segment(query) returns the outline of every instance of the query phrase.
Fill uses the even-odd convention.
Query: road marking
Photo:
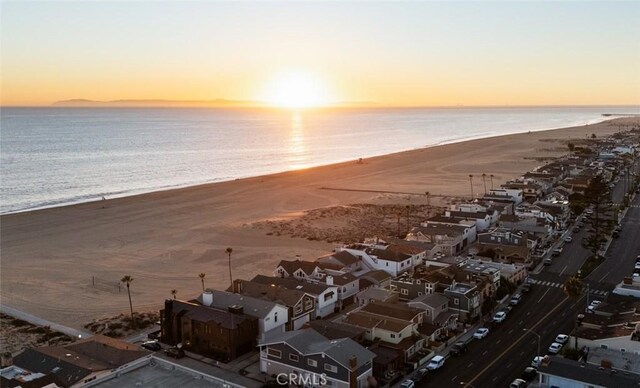
[[[468,388],[472,386],[473,383],[496,363],[508,352],[514,347],[525,337],[527,333],[522,335],[516,340],[506,349],[497,357],[494,358],[492,362],[483,369],[474,377],[468,382],[463,386]],[[566,302],[570,298],[566,297],[559,303],[543,317],[532,326],[529,330],[534,330],[551,315]],[[497,376],[493,379],[497,378]]]
[[[519,320],[519,325],[522,325],[523,324],[523,320],[521,320],[520,322]]]
[[[520,354],[520,356],[524,356],[525,354],[525,353],[523,350]]]
[[[458,376],[457,375],[455,376],[450,380],[453,382],[456,380]]]
[[[508,331],[508,334],[511,334],[513,331],[513,329],[512,329]]]
[[[562,276],[566,269],[567,269],[568,265],[565,265],[565,266],[562,270],[559,275]]]
[[[537,303],[540,303],[542,300],[550,290],[551,289],[547,289],[540,299],[539,299]]]
[[[488,352],[488,350],[485,350],[482,354],[482,356],[485,356]]]
[[[529,316],[530,315],[530,311],[528,311],[526,315]]]
[[[610,271],[606,273],[603,277],[599,279],[600,282],[604,280],[609,274],[611,271]]]
[[[501,339],[500,339],[496,341],[496,344],[499,344],[501,341]]]
[[[512,365],[512,363],[510,363],[505,367],[508,369],[510,369]]]
[[[471,367],[473,364],[473,362],[472,362],[468,364],[468,367]]]

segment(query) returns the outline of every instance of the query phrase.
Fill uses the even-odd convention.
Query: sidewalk
[[[35,325],[44,327],[45,326],[49,326],[52,330],[63,333],[74,338],[89,338],[94,334],[80,330],[79,330],[55,323],[35,316],[11,307],[4,305],[0,305],[0,312],[15,318],[20,319]]]

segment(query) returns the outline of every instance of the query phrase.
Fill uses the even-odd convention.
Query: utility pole
[[[469,174],[470,183],[471,191],[471,200],[473,201],[474,196],[473,189],[473,175],[471,174]]]

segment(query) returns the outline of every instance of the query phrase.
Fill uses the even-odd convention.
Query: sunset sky
[[[551,2],[519,3],[493,2],[455,3],[432,2],[410,3],[350,2],[285,3],[215,2],[2,2],[1,88],[3,105],[47,105],[58,100],[81,98],[98,100],[137,99],[206,100],[218,99],[257,100],[280,105],[318,105],[342,102],[365,101],[385,106],[640,104],[640,2]]]

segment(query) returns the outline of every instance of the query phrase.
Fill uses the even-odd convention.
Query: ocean
[[[624,114],[640,112],[640,107],[610,107],[431,108],[355,108],[310,110],[297,112],[275,109],[168,108],[1,108],[0,116],[0,213],[9,213],[70,204],[173,188],[234,179],[321,165],[464,140],[594,123],[607,119],[602,113]]]

